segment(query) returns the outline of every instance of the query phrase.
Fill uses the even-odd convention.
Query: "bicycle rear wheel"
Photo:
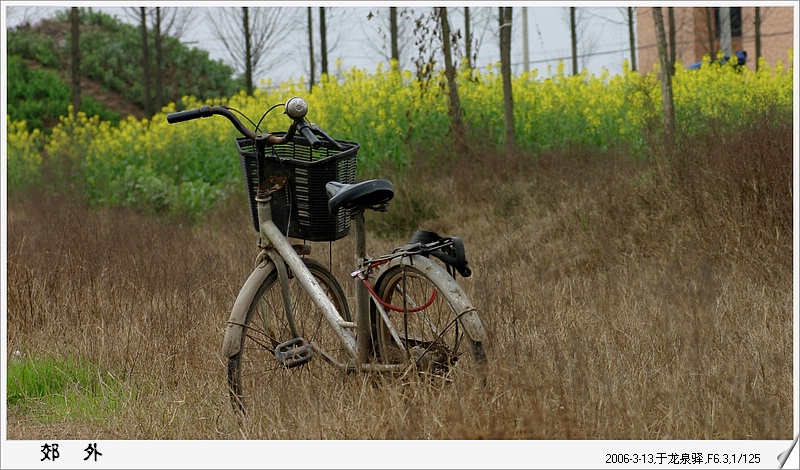
[[[251,410],[259,395],[270,393],[270,374],[287,368],[276,359],[275,350],[277,346],[295,338],[286,316],[277,272],[273,270],[266,278],[257,291],[247,313],[241,338],[241,347],[238,353],[229,358],[227,371],[230,394],[234,406],[245,412],[245,401]],[[342,364],[347,362],[348,355],[338,335],[297,279],[289,273],[290,295],[295,326],[298,335],[304,338],[312,347],[312,360],[301,367],[306,368],[315,367],[329,359]],[[331,273],[316,261],[305,258],[304,263],[323,289],[345,321],[351,320],[346,297],[339,283]]]
[[[458,285],[447,274],[429,275],[410,263],[402,262],[385,270],[377,282],[377,294],[389,307],[384,307],[388,321],[379,313],[374,313],[375,333],[380,361],[387,363],[409,362],[422,372],[439,376],[450,376],[457,361],[462,372],[479,370],[482,375],[486,372],[486,356],[482,340],[471,337],[464,325],[462,315],[468,314],[471,322],[477,322],[479,330],[483,328],[474,310],[465,308],[464,304],[458,304],[444,293],[445,289],[466,300],[466,296]]]

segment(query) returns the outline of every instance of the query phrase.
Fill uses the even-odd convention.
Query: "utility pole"
[[[522,7],[522,37],[523,42],[522,46],[523,52],[523,65],[525,73],[529,72],[530,68],[529,53],[528,21],[528,12],[527,7]]]
[[[309,93],[311,93],[315,79],[315,63],[313,37],[313,20],[312,7],[307,7],[307,14],[308,32],[309,42],[310,72],[309,89]]]

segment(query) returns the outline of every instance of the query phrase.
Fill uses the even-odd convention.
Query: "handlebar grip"
[[[298,125],[298,129],[303,137],[307,140],[313,149],[318,149],[321,145],[321,141],[316,137],[307,123],[302,122]]]
[[[167,115],[167,120],[169,124],[176,123],[201,118],[209,117],[213,115],[211,111],[211,107],[207,105],[202,107],[194,109],[171,113]]]

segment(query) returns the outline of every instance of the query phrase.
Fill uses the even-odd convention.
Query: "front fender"
[[[238,294],[229,318],[227,324],[222,350],[224,357],[229,358],[239,353],[241,346],[241,337],[244,331],[244,323],[247,315],[252,305],[255,296],[266,278],[274,271],[275,267],[272,262],[265,261],[255,268],[248,278]]]

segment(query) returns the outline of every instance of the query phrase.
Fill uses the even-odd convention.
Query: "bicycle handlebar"
[[[177,112],[172,113],[167,116],[167,121],[171,124],[205,117],[209,117],[213,114],[210,109],[210,106],[203,106],[203,107],[194,109]]]
[[[313,149],[318,149],[321,145],[321,141],[313,133],[308,123],[304,122],[300,122],[297,127],[302,136],[306,138]]]
[[[292,97],[286,103],[286,113],[293,121],[285,135],[281,137],[265,133],[260,135],[266,137],[267,145],[277,145],[284,144],[292,139],[296,131],[299,131],[313,149],[318,149],[322,143],[312,130],[312,126],[305,122],[304,118],[308,108],[304,99],[297,97]],[[245,126],[228,108],[207,105],[199,108],[191,109],[167,114],[167,121],[171,124],[217,115],[221,115],[229,120],[241,134],[254,140],[259,135]],[[341,145],[319,129],[321,134],[330,140],[332,144],[341,149]]]

